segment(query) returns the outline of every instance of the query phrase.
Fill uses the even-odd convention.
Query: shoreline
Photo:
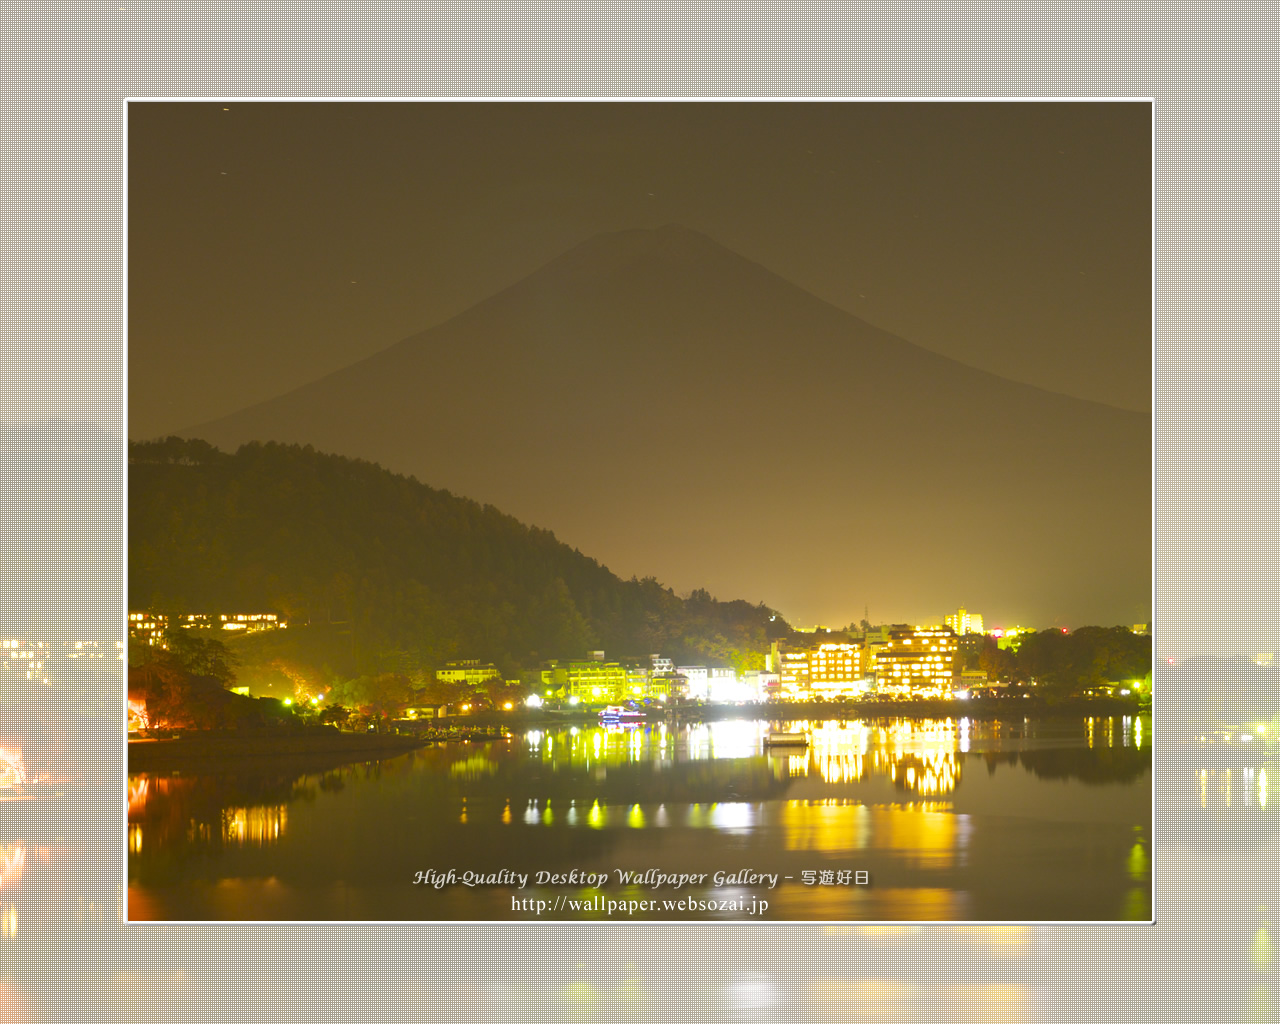
[[[230,731],[186,732],[177,738],[155,739],[141,738],[129,741],[126,770],[130,774],[180,771],[189,769],[234,768],[248,763],[279,762],[315,763],[319,765],[335,765],[350,761],[379,759],[396,756],[419,748],[427,742],[424,738],[396,733],[345,733],[322,727],[315,731],[307,730],[279,735],[267,732],[238,733]]]
[[[999,719],[1012,716],[1049,718],[1098,717],[1151,714],[1151,705],[1114,698],[1082,698],[1050,704],[1041,699],[1008,697],[973,700],[824,702],[726,705],[686,705],[666,711],[651,711],[643,718],[634,719],[636,724],[702,722],[741,719],[760,719],[780,722],[819,719],[907,718],[915,719],[944,718]],[[471,726],[505,725],[511,727],[533,727],[560,724],[592,724],[600,721],[598,708],[568,711],[522,710],[480,712],[431,721],[434,727],[465,729]]]
[[[436,743],[461,742],[479,730],[545,728],[560,725],[590,726],[601,723],[597,709],[567,711],[521,710],[484,712],[418,722],[391,733],[351,733],[320,726],[280,732],[189,731],[174,738],[139,737],[128,742],[127,770],[130,774],[232,769],[247,765],[286,764],[306,770],[356,761],[389,758]],[[713,705],[689,705],[633,720],[636,725],[681,724],[733,720],[761,720],[787,722],[820,719],[850,720],[892,718],[927,719],[964,717],[985,720],[1015,717],[1060,718],[1149,714],[1151,707],[1114,699],[1077,700],[1050,705],[1038,699],[1005,698],[959,703],[955,701]],[[458,733],[456,737],[438,736],[441,731]]]

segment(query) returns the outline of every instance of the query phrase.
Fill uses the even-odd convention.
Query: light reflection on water
[[[430,747],[388,761],[346,766],[297,778],[256,779],[240,776],[133,777],[128,794],[130,887],[159,918],[210,919],[254,904],[243,884],[268,875],[275,881],[267,905],[291,907],[289,918],[323,917],[334,912],[305,902],[315,878],[339,876],[348,895],[363,885],[351,868],[363,857],[396,883],[398,896],[364,892],[360,916],[367,919],[514,917],[494,893],[445,894],[430,908],[402,881],[424,866],[557,867],[566,863],[611,869],[716,870],[750,865],[791,879],[837,867],[871,871],[876,881],[865,887],[786,883],[770,899],[781,919],[1111,919],[1150,916],[1149,807],[1150,754],[1139,722],[946,719],[791,722],[784,728],[808,733],[806,748],[767,748],[768,721],[543,727],[500,742]],[[1018,877],[1027,891],[1047,890],[1043,912],[1030,913],[1005,892]],[[205,901],[203,910],[164,911],[183,902],[182,889]],[[1114,725],[1114,745],[1089,748],[1089,736]],[[219,900],[218,886],[238,879],[237,900]],[[1099,886],[1095,861],[1113,864]]]

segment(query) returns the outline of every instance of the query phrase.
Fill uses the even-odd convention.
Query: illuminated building
[[[979,669],[964,669],[960,674],[957,681],[957,685],[961,688],[966,690],[974,688],[983,688],[989,684],[988,677],[986,671]]]
[[[419,704],[406,707],[403,712],[401,720],[437,719],[448,717],[448,706],[444,704]]]
[[[990,635],[997,638],[998,648],[1017,651],[1021,641],[1021,636],[1034,631],[1025,627],[1016,626],[1005,629],[997,628],[990,630]]]
[[[948,696],[954,688],[959,674],[957,639],[950,627],[920,628],[903,627],[891,629],[889,643],[876,654],[875,673],[877,689],[887,693]]]
[[[753,673],[749,672],[744,677],[744,681],[750,682],[754,679],[756,690],[756,700],[765,701],[778,696],[780,691],[780,680],[778,672],[767,670]]]
[[[748,679],[745,675],[741,680],[733,668],[712,668],[708,669],[707,688],[707,700],[714,703],[733,703],[753,701],[758,698],[758,681],[754,678]]]
[[[482,663],[477,660],[460,660],[446,663],[445,667],[436,672],[437,679],[444,683],[462,683],[470,685],[479,685],[493,679],[501,679],[501,672],[492,663]]]
[[[628,670],[618,662],[607,662],[593,657],[585,660],[553,661],[547,662],[541,674],[543,690],[569,697],[576,697],[587,703],[611,703],[621,699],[628,685]]]
[[[779,678],[779,695],[785,699],[801,699],[810,696],[810,672],[808,652],[804,650],[784,649],[783,645],[775,642],[772,663],[776,665]]]
[[[977,634],[983,634],[983,615],[971,612],[962,607],[953,615],[946,616],[945,623],[957,636],[963,636],[970,633]]]
[[[821,699],[863,692],[865,688],[863,680],[866,673],[865,648],[863,644],[848,642],[823,642],[804,647],[796,647],[775,641],[768,663],[776,666],[779,694],[785,699]]]
[[[271,612],[248,612],[244,613],[190,613],[173,616],[172,620],[183,628],[205,628],[248,633],[287,628],[287,623],[283,617]],[[138,639],[152,646],[163,646],[162,635],[172,619],[168,615],[143,611],[128,613],[128,631],[130,638]]]
[[[683,699],[687,694],[687,680],[684,676],[677,673],[650,676],[647,692],[647,697],[665,703]]]
[[[626,673],[625,696],[629,699],[642,699],[649,695],[650,681],[652,673],[649,663],[644,662],[627,662],[624,666]]]
[[[128,616],[128,634],[131,639],[140,639],[152,646],[159,645],[161,636],[167,625],[167,617],[146,612],[130,612]]]

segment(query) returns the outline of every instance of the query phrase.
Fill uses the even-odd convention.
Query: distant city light
[[[542,706],[543,702],[542,698],[536,694],[531,694],[526,700],[526,705],[533,708],[537,708]]]

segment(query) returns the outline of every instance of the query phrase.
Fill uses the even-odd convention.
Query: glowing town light
[[[526,700],[525,702],[528,707],[535,708],[541,707],[543,703],[542,698],[536,694],[531,694]]]

